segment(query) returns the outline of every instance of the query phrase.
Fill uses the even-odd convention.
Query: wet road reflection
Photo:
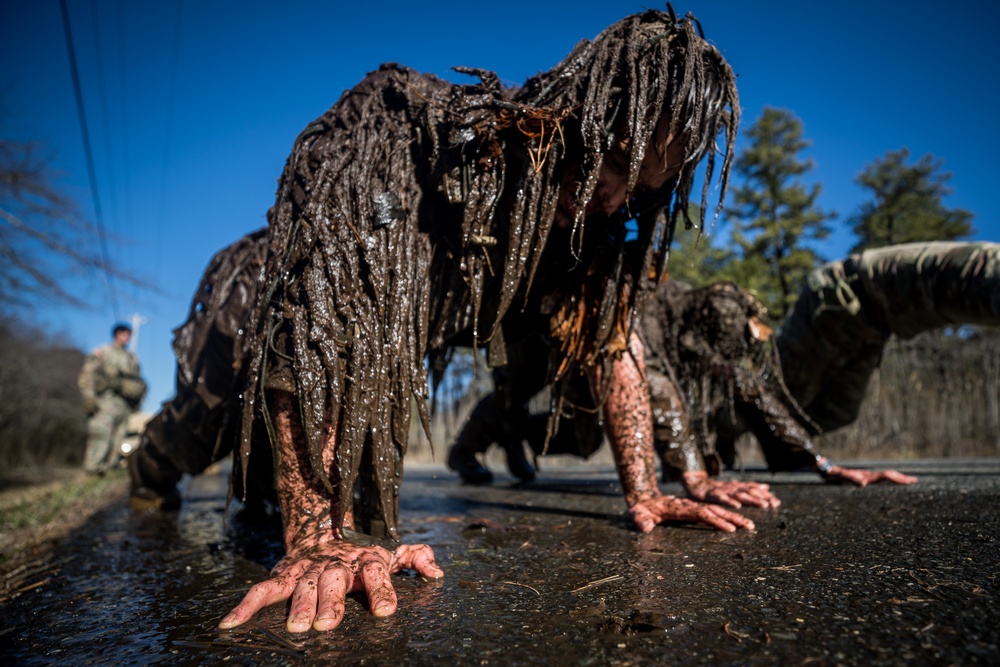
[[[273,605],[245,628],[222,632],[214,627],[253,583],[262,579],[281,554],[280,531],[231,511],[224,522],[225,476],[206,476],[190,481],[179,514],[132,514],[122,501],[103,510],[53,554],[48,582],[0,606],[0,663],[25,665],[134,664],[246,665],[319,664],[792,664],[996,664],[1000,659],[998,617],[1000,459],[975,462],[919,462],[897,467],[922,479],[916,486],[856,488],[822,486],[816,476],[749,473],[748,478],[769,482],[784,503],[780,510],[743,510],[759,527],[755,533],[726,534],[701,528],[668,525],[644,536],[626,529],[613,470],[546,469],[535,484],[465,487],[444,470],[423,467],[408,470],[401,500],[404,541],[431,543],[447,577],[437,583],[404,576],[395,578],[400,611],[386,620],[367,614],[363,599],[350,598],[344,623],[336,632],[291,635],[284,630],[285,606]]]

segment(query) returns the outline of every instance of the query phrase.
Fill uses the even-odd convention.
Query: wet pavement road
[[[0,665],[137,664],[210,665],[386,664],[521,665],[770,664],[959,665],[1000,663],[1000,511],[1000,459],[896,464],[898,469],[921,477],[915,487],[825,487],[815,475],[744,474],[747,478],[770,482],[784,504],[779,511],[743,510],[757,523],[757,532],[728,534],[684,526],[661,527],[646,536],[627,530],[614,470],[579,467],[545,470],[534,484],[515,489],[502,475],[492,488],[465,487],[440,468],[408,468],[403,488],[403,541],[431,543],[447,576],[436,583],[402,575],[395,579],[400,611],[386,620],[369,616],[362,599],[350,598],[345,621],[335,632],[291,635],[284,630],[284,605],[271,606],[246,628],[220,632],[215,625],[280,556],[280,535],[231,516],[223,527],[225,479],[222,475],[198,477],[187,486],[183,510],[172,515],[133,514],[122,501],[100,512],[56,551],[47,582],[0,607]]]

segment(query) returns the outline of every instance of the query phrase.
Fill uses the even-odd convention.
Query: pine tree
[[[961,209],[946,209],[941,200],[952,192],[946,185],[951,177],[951,173],[939,171],[944,163],[929,154],[922,157],[913,165],[906,165],[910,153],[905,147],[897,151],[889,151],[883,158],[878,158],[857,177],[856,183],[872,191],[873,200],[863,204],[857,214],[851,218],[850,223],[859,240],[853,251],[857,252],[869,248],[908,242],[957,239],[970,236],[974,231],[971,222],[973,214]]]
[[[817,183],[808,188],[800,178],[813,167],[812,161],[799,159],[798,154],[810,144],[803,136],[802,122],[789,111],[766,107],[761,116],[747,132],[751,143],[741,154],[735,165],[736,171],[745,181],[733,191],[734,205],[726,209],[726,217],[733,225],[731,237],[741,255],[726,271],[730,278],[756,293],[775,319],[780,319],[795,299],[806,276],[821,260],[816,252],[803,243],[825,239],[831,231],[826,222],[836,214],[821,210],[816,203],[822,187]]]
[[[716,281],[729,279],[724,269],[734,260],[734,251],[713,244],[715,228],[708,228],[703,232],[696,227],[687,229],[679,223],[671,245],[668,271],[670,279],[681,281],[697,288]],[[700,207],[692,203],[689,208],[689,219],[700,220]]]

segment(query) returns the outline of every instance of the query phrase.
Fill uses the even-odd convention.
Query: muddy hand
[[[754,525],[752,521],[736,513],[718,506],[665,495],[651,495],[631,506],[628,511],[628,516],[639,531],[647,533],[660,523],[675,521],[707,524],[715,528],[733,533],[738,527],[753,531]]]
[[[311,627],[320,632],[336,628],[343,619],[347,593],[362,591],[366,593],[373,616],[384,617],[396,612],[397,601],[390,577],[392,573],[404,569],[414,569],[424,577],[440,578],[444,574],[435,563],[432,550],[426,545],[403,545],[394,553],[377,546],[363,547],[340,541],[329,541],[300,553],[291,552],[273,569],[271,578],[253,586],[238,606],[220,622],[219,628],[227,629],[243,624],[264,607],[291,598],[291,604],[286,626],[289,632],[305,632]]]
[[[782,502],[770,491],[768,484],[734,480],[723,480],[709,477],[706,471],[689,471],[682,474],[682,482],[690,497],[698,501],[717,504],[735,508],[739,508],[744,505],[767,508],[778,508]]]
[[[825,475],[826,482],[837,484],[850,483],[862,487],[872,483],[885,482],[902,485],[915,484],[919,479],[894,470],[876,471],[864,469],[850,469],[835,465]]]

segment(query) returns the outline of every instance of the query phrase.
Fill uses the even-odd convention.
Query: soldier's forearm
[[[643,347],[637,336],[633,334],[629,342],[631,354],[625,354],[612,364],[608,390],[603,407],[607,432],[626,502],[630,507],[643,500],[659,495],[659,489],[656,481],[649,391],[646,381],[643,364]],[[600,374],[595,369],[595,386],[600,386]]]
[[[272,401],[277,444],[276,488],[284,527],[285,546],[287,550],[308,548],[333,539],[342,539],[340,528],[337,524],[337,498],[331,498],[320,481],[312,472],[306,443],[293,396],[285,392],[277,392]],[[332,470],[336,451],[336,443],[332,435],[325,444],[322,456],[324,470]],[[347,514],[345,527],[352,527],[351,515]]]
[[[764,450],[765,456],[772,471],[789,470],[805,467],[815,467],[820,455],[809,433],[795,417],[787,406],[770,392],[764,391],[754,400],[749,400],[741,405],[740,412],[752,426],[752,430]]]

